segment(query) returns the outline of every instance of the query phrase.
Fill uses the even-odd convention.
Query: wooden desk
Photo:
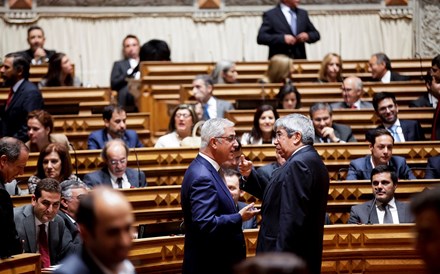
[[[24,274],[41,274],[40,258],[40,254],[25,253],[21,254],[15,255],[10,258],[2,260],[0,258],[0,274],[19,274],[17,273]]]

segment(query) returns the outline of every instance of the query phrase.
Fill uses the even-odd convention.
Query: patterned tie
[[[8,94],[8,97],[6,103],[6,108],[5,106],[6,110],[9,106],[12,100],[13,94],[14,94],[12,86]]]
[[[42,268],[46,268],[51,266],[50,258],[48,245],[48,241],[45,228],[47,226],[44,224],[40,224],[39,227],[38,244],[39,242],[39,251],[41,258],[41,264]]]
[[[121,189],[122,189],[122,180],[124,179],[120,178],[117,178],[116,184],[117,183],[118,184],[118,188]]]
[[[392,215],[390,211],[389,206],[388,204],[382,204],[382,209],[386,211],[385,212],[383,222],[385,224],[393,224],[393,222]]]
[[[291,15],[291,30],[294,36],[295,35],[297,34],[297,16],[295,11],[291,10],[289,12]]]

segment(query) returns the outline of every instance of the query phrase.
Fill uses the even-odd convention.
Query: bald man
[[[54,273],[70,274],[79,273],[85,274],[116,273],[135,273],[134,267],[127,259],[132,243],[132,226],[134,222],[134,218],[131,205],[121,193],[106,186],[98,186],[88,195],[81,199],[77,214],[77,223],[79,224],[81,236],[83,240],[82,254],[69,256]]]
[[[373,109],[372,103],[368,102],[362,101],[362,97],[364,93],[363,84],[362,80],[359,77],[351,76],[344,79],[341,89],[342,94],[343,102],[332,103],[331,105],[332,109]]]

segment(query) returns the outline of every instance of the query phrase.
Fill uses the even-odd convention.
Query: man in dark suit
[[[183,266],[183,273],[200,274],[225,274],[232,273],[232,266],[246,258],[246,249],[242,227],[242,223],[254,217],[260,210],[253,210],[253,203],[238,211],[233,199],[219,171],[221,166],[225,161],[232,160],[237,145],[234,124],[228,120],[221,118],[215,118],[206,121],[201,130],[201,147],[198,155],[190,165],[185,173],[181,190],[181,204],[184,215],[185,229],[185,244]]]
[[[283,157],[282,158],[277,150],[275,154],[276,160],[276,162],[273,162],[260,167],[256,170],[260,177],[261,177],[266,181],[270,181],[271,178],[274,171],[282,166],[286,161]]]
[[[363,180],[370,179],[372,169],[379,165],[388,165],[393,167],[399,179],[417,179],[407,164],[405,158],[398,156],[392,156],[392,151],[394,144],[394,140],[390,132],[385,129],[376,129],[378,130],[371,131],[368,140],[370,142],[369,147],[371,154],[364,157],[353,160],[350,163],[348,173],[346,179],[349,180]]]
[[[5,189],[5,184],[13,180],[19,175],[23,174],[29,155],[29,150],[24,144],[24,143],[14,138],[6,137],[0,139],[0,224],[0,259],[7,258],[13,255],[22,253],[23,249],[17,233],[16,226],[14,221],[13,204],[9,194]]]
[[[119,61],[114,62],[113,67],[111,73],[111,86],[112,90],[116,90],[118,93],[118,103],[126,109],[136,111],[135,99],[134,99],[133,95],[129,93],[128,84],[126,79],[131,77],[135,78],[139,78],[138,74],[133,76],[134,70],[139,64],[139,59],[140,45],[139,40],[136,36],[129,34],[124,39],[122,44],[123,50],[124,59]]]
[[[431,135],[431,140],[440,140],[440,104],[437,104],[436,110],[433,117],[433,121]],[[438,55],[432,59],[431,75],[433,79],[436,83],[440,83],[440,55]]]
[[[123,141],[118,139],[107,142],[102,151],[101,156],[105,166],[101,169],[85,175],[84,178],[84,182],[91,188],[101,184],[118,189],[145,187],[146,185],[146,181],[145,172],[127,167],[129,149]]]
[[[369,102],[362,101],[362,97],[364,93],[363,84],[361,79],[355,76],[352,76],[345,78],[343,82],[341,87],[343,102],[332,103],[331,106],[333,110],[336,109],[373,109],[373,105]]]
[[[428,160],[426,169],[424,179],[440,179],[440,156],[433,156],[435,157],[430,157]]]
[[[30,65],[28,61],[22,56],[14,53],[6,55],[2,66],[0,72],[6,87],[10,87],[10,91],[5,105],[1,107],[0,111],[1,121],[1,136],[7,136],[14,137],[24,142],[28,141],[27,128],[27,115],[32,111],[38,109],[42,109],[44,105],[42,96],[36,85],[28,81]]]
[[[29,63],[33,65],[37,65],[41,64],[48,63],[49,59],[55,54],[55,51],[53,50],[44,49],[45,37],[44,31],[41,27],[37,26],[32,26],[28,29],[27,36],[27,41],[30,47],[28,50],[21,51],[16,53],[23,56]]]
[[[315,143],[337,143],[356,142],[355,138],[350,127],[342,124],[333,123],[332,116],[332,107],[327,103],[315,103],[310,107],[309,114],[311,119],[313,123],[315,133],[314,140]]]
[[[46,178],[38,182],[36,187],[35,192],[32,196],[32,204],[23,206],[14,209],[14,217],[19,237],[23,242],[23,248],[25,253],[33,253],[40,252],[42,267],[46,267],[57,264],[68,254],[79,250],[79,245],[73,244],[72,239],[69,232],[66,228],[63,220],[57,214],[60,205],[61,191],[59,184],[55,179],[50,178]]]
[[[427,88],[427,92],[419,97],[418,99],[414,100],[409,103],[409,107],[430,107],[435,109],[437,108],[438,100],[440,97],[440,82],[435,78],[431,76],[431,72],[429,71],[428,71],[424,78],[426,87]]]
[[[277,54],[283,54],[288,56],[293,59],[307,59],[305,47],[305,43],[312,43],[316,42],[320,39],[320,35],[310,20],[307,11],[299,8],[298,7],[300,0],[281,0],[279,4],[274,8],[268,11],[263,14],[263,22],[260,28],[257,39],[258,44],[269,46],[269,54],[268,59]]]
[[[382,124],[377,127],[377,129],[387,129],[391,133],[394,138],[394,142],[417,141],[421,141],[425,140],[423,130],[419,122],[415,120],[402,120],[398,119],[398,106],[394,94],[389,92],[379,92],[374,95],[373,100],[373,106],[375,110],[376,114],[381,120]],[[368,135],[370,135],[372,131],[368,131],[366,135],[366,139],[369,139]]]
[[[76,180],[67,180],[60,183],[61,191],[61,200],[60,209],[57,214],[62,218],[68,231],[70,232],[73,243],[77,244],[81,244],[81,238],[79,234],[78,226],[76,220],[76,215],[78,208],[80,199],[81,199],[88,194],[87,186],[82,181]]]
[[[262,200],[262,221],[258,237],[256,254],[264,252],[292,252],[305,260],[311,273],[316,274],[321,272],[321,263],[323,243],[323,233],[329,185],[329,179],[328,172],[321,158],[313,146],[314,130],[311,120],[300,114],[291,114],[278,119],[275,124],[276,138],[275,145],[277,150],[287,162],[274,172],[270,181],[264,181],[252,168],[252,163],[242,156],[239,168],[242,175],[241,188]]]
[[[110,140],[115,139],[122,139],[126,143],[129,148],[136,148],[143,147],[143,145],[140,141],[137,134],[134,130],[126,130],[126,112],[121,106],[112,104],[105,107],[103,111],[103,120],[106,128],[100,130],[94,131],[89,135],[88,142],[88,149],[102,149],[106,143]]]
[[[388,223],[392,224],[407,223],[411,223],[415,221],[411,212],[409,204],[397,201],[394,196],[397,185],[398,179],[393,167],[386,165],[379,165],[372,170],[371,175],[371,181],[373,194],[375,199],[359,205],[352,206],[348,223],[351,224],[384,224]]]
[[[203,112],[198,114],[200,120],[206,120],[214,118],[223,118],[226,112],[234,108],[230,102],[216,98],[213,95],[214,86],[212,78],[208,75],[197,75],[193,81],[192,85],[193,87],[193,93],[195,98],[200,105]]]
[[[391,62],[388,56],[383,53],[377,53],[372,55],[369,61],[369,66],[368,70],[371,74],[374,81],[380,81],[384,83],[389,83],[395,81],[410,81],[410,76],[400,75],[399,73],[392,71]]]
[[[244,202],[239,201],[240,197],[243,197],[244,193],[241,189],[240,191],[239,182],[239,177],[241,176],[239,172],[235,169],[229,168],[225,169],[223,169],[223,173],[225,181],[226,184],[230,192],[236,206],[239,212],[242,208],[243,208],[248,205]],[[257,228],[257,223],[255,215],[254,217],[249,220],[243,222],[242,225],[242,229],[248,229]]]
[[[132,245],[132,230],[130,229],[134,224],[134,217],[132,213],[132,207],[122,193],[103,186],[100,186],[82,199],[80,202],[77,214],[77,221],[79,225],[83,242],[81,254],[74,254],[65,259],[57,270],[53,274],[94,274],[115,273],[134,274],[135,270],[133,265],[127,258]]]

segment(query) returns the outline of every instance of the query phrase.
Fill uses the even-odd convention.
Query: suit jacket
[[[371,164],[371,155],[369,155],[364,157],[353,160],[350,163],[348,172],[346,180],[367,180],[371,179],[371,172],[373,168]],[[392,156],[389,162],[389,166],[393,166],[399,179],[416,179],[416,178],[411,170],[408,166],[406,162],[405,158],[398,156]]]
[[[287,45],[284,41],[284,35],[289,34],[293,35],[291,28],[284,15],[279,4],[276,7],[268,11],[263,14],[263,22],[259,30],[259,31],[256,43],[269,46],[269,59],[274,55],[279,54],[283,54],[295,59],[307,59],[304,43],[298,43],[294,45]],[[298,8],[296,9],[297,21],[297,34],[304,32],[308,33],[309,37],[309,41],[306,43],[314,43],[320,39],[320,35],[310,20],[307,11]]]
[[[270,181],[270,177],[271,178],[274,171],[280,167],[280,166],[277,162],[273,162],[266,165],[259,167],[256,171],[259,175],[260,177],[264,178],[265,181]]]
[[[106,185],[112,187],[111,178],[110,174],[106,166],[101,169],[85,175],[83,180],[88,186],[92,188],[99,185]],[[146,177],[144,172],[140,171],[139,173],[137,169],[127,168],[125,173],[131,185],[136,188],[141,187],[146,187]]]
[[[247,180],[241,182],[241,188],[262,200],[262,220],[258,237],[257,248],[257,253],[264,252],[291,252],[301,257],[307,262],[311,274],[320,273],[323,243],[323,230],[325,219],[329,182],[328,172],[322,160],[313,146],[305,146],[291,156],[286,163],[274,172],[268,183],[253,170]]]
[[[38,109],[43,109],[44,105],[42,96],[36,85],[35,85],[27,80],[24,80],[12,97],[9,107],[5,110],[5,106],[2,106],[1,113],[1,136],[7,136],[14,137],[24,142],[25,142],[29,139],[27,133],[27,116],[29,112]]]
[[[107,135],[107,131],[106,129],[102,129],[100,130],[94,131],[89,135],[88,142],[88,149],[102,149],[105,145],[105,144],[108,140]],[[139,140],[137,133],[133,130],[126,130],[122,139],[127,145],[130,148],[136,148],[143,147],[143,145]]]
[[[215,97],[214,97],[216,101],[217,114],[217,118],[224,118],[226,112],[234,109],[233,105],[228,101],[219,99]],[[207,120],[209,119],[204,113],[203,116],[203,120]]]
[[[19,254],[23,251],[20,240],[18,236],[14,219],[13,208],[13,203],[11,198],[9,194],[5,189],[3,179],[0,178],[0,236],[0,259],[9,257],[12,255]]]
[[[73,244],[70,234],[65,227],[64,221],[57,214],[54,219],[49,222],[48,233],[49,254],[50,254],[51,265],[58,264],[67,254],[74,252],[78,252],[80,246]],[[38,242],[35,224],[35,217],[32,205],[26,205],[14,209],[14,217],[19,237],[23,242],[24,240],[23,247],[25,253],[37,253],[37,242]]]
[[[118,93],[118,103],[126,108],[135,108],[136,106],[134,96],[129,92],[128,85],[126,78],[131,77],[127,74],[127,70],[131,67],[128,59],[118,61],[114,62],[113,67],[111,73],[111,86],[112,90],[116,90]]]
[[[430,157],[428,160],[427,166],[424,178],[427,179],[440,179],[440,156],[436,156],[434,157]]]
[[[32,49],[28,49],[26,50],[17,52],[17,54],[19,54],[26,58],[29,63],[32,64],[32,60],[34,59],[34,52]],[[44,49],[44,50],[46,54],[46,60],[43,62],[47,63],[49,60],[56,52],[53,50]]]
[[[409,107],[433,107],[433,106],[429,99],[429,93],[425,93],[417,99],[409,102]]]
[[[391,82],[396,81],[409,81],[411,80],[409,76],[404,75],[400,75],[399,73],[391,71],[391,76],[390,80]]]
[[[347,224],[367,224],[370,219],[370,223],[375,224],[379,224],[378,216],[376,210],[372,209],[373,204],[374,200],[372,200],[359,205],[352,206],[349,219]],[[411,212],[410,205],[407,203],[405,203],[395,200],[396,205],[399,219],[399,223],[414,223],[414,218]],[[371,211],[370,218],[369,217]]]
[[[405,140],[406,141],[422,141],[426,140],[424,135],[423,130],[419,122],[415,120],[400,120],[400,123]],[[383,124],[379,126],[375,129],[383,129],[385,128]],[[369,137],[368,139],[366,135],[366,138],[368,141]]]
[[[336,103],[332,103],[331,105],[332,109],[350,109],[350,107],[344,102],[338,102]],[[360,109],[374,109],[372,103],[364,101],[361,100],[360,105]]]
[[[189,273],[194,274],[200,273],[221,274],[232,273],[232,266],[246,257],[245,241],[242,229],[242,221],[241,217],[226,185],[217,170],[204,158],[198,155],[189,166],[184,176],[181,191],[181,203],[184,215],[185,229],[184,255],[183,264],[183,274]]]
[[[246,221],[242,223],[242,229],[250,229],[257,228],[257,223],[256,216],[255,216],[249,220]],[[237,207],[239,212],[242,208],[243,208],[249,204],[243,203],[245,202],[238,201]]]
[[[350,127],[346,125],[335,123],[334,122],[332,126],[334,130],[334,132],[336,137],[343,141],[348,142],[356,142],[356,140],[354,136]],[[316,136],[316,129],[315,132],[314,143],[321,143],[320,138],[317,134]]]
[[[104,273],[90,256],[86,248],[83,247],[81,253],[82,254],[72,254],[62,261],[61,266],[52,273],[56,274],[104,274]]]
[[[75,245],[80,246],[82,243],[82,241],[77,225],[73,223],[72,222],[67,215],[67,214],[60,210],[59,210],[57,214],[64,222],[65,226],[70,234],[72,239],[72,241]]]

